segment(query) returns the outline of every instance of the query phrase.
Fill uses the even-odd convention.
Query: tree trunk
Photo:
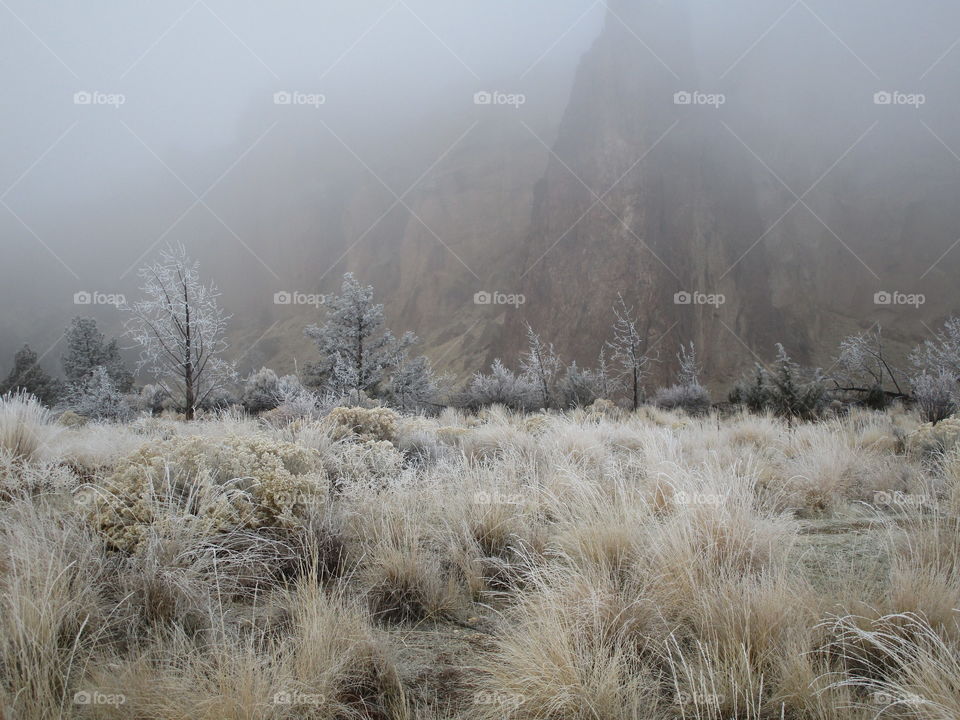
[[[189,299],[187,284],[184,283],[185,326],[184,330],[185,342],[185,357],[184,374],[185,396],[185,420],[190,421],[194,420],[196,399],[194,371],[192,360],[192,344]]]

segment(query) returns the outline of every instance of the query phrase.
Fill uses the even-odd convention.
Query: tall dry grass
[[[60,429],[26,398],[7,398],[0,409],[0,488],[0,705],[14,718],[404,719],[593,719],[957,718],[960,562],[957,455],[917,455],[906,450],[917,420],[900,409],[791,426],[769,416],[692,417],[649,408],[631,414],[605,409],[528,416],[493,407],[473,416],[449,409],[433,419],[342,413],[347,420],[264,422],[233,411],[188,424],[159,418]],[[117,543],[127,530],[137,542]]]

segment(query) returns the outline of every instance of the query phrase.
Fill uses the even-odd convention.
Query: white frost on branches
[[[215,391],[221,388],[236,375],[234,367],[220,356],[229,348],[225,336],[229,316],[218,305],[219,292],[213,283],[206,285],[200,279],[198,263],[189,259],[183,246],[179,244],[170,246],[161,252],[159,260],[142,268],[138,274],[145,284],[141,287],[144,297],[128,308],[131,315],[127,323],[127,332],[142,349],[138,369],[151,373],[164,394],[182,409],[188,419],[192,419],[196,410]]]

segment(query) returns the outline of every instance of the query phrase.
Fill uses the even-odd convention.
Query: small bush
[[[514,410],[527,410],[536,409],[539,392],[535,383],[523,376],[519,376],[505,366],[499,359],[493,362],[489,376],[478,372],[463,393],[458,404],[475,410],[497,404],[502,405]]]
[[[935,375],[923,374],[914,380],[914,395],[923,421],[935,424],[948,418],[957,411],[957,381],[950,373],[941,372]]]
[[[368,409],[357,407],[338,407],[333,409],[327,417],[327,421],[332,427],[332,435],[339,439],[356,439],[362,442],[392,442],[396,439],[399,416],[395,411],[387,408],[378,408]]]
[[[729,397],[730,402],[740,405],[744,405],[751,413],[761,414],[770,406],[770,395],[765,370],[758,364],[752,377],[743,379],[737,383]]]
[[[691,415],[703,415],[709,412],[711,405],[710,392],[697,383],[693,385],[674,385],[669,388],[665,388],[658,391],[654,399],[654,404],[659,408],[665,410],[682,410]]]
[[[320,501],[325,490],[322,478],[312,474],[317,469],[318,459],[313,452],[299,446],[256,436],[233,436],[217,442],[201,438],[176,438],[142,448],[131,456],[100,485],[92,485],[80,490],[78,498],[94,525],[116,548],[133,551],[140,547],[153,525],[169,518],[196,529],[201,534],[212,535],[243,529],[296,526],[305,508]]]
[[[405,457],[389,442],[381,442],[344,442],[335,444],[324,453],[322,464],[331,486],[335,490],[350,488],[382,489],[400,475]]]

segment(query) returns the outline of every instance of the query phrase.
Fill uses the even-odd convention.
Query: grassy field
[[[607,405],[561,414],[520,415],[493,407],[474,416],[447,409],[438,418],[400,417],[390,411],[341,408],[323,419],[258,419],[230,413],[189,423],[149,417],[124,425],[58,423],[33,404],[8,399],[0,410],[0,698],[5,720],[66,718],[247,720],[292,718],[547,719],[959,718],[960,710],[960,457],[953,450],[960,422],[923,427],[911,413],[859,411],[811,425],[741,414],[693,418],[644,408],[630,415]]]

